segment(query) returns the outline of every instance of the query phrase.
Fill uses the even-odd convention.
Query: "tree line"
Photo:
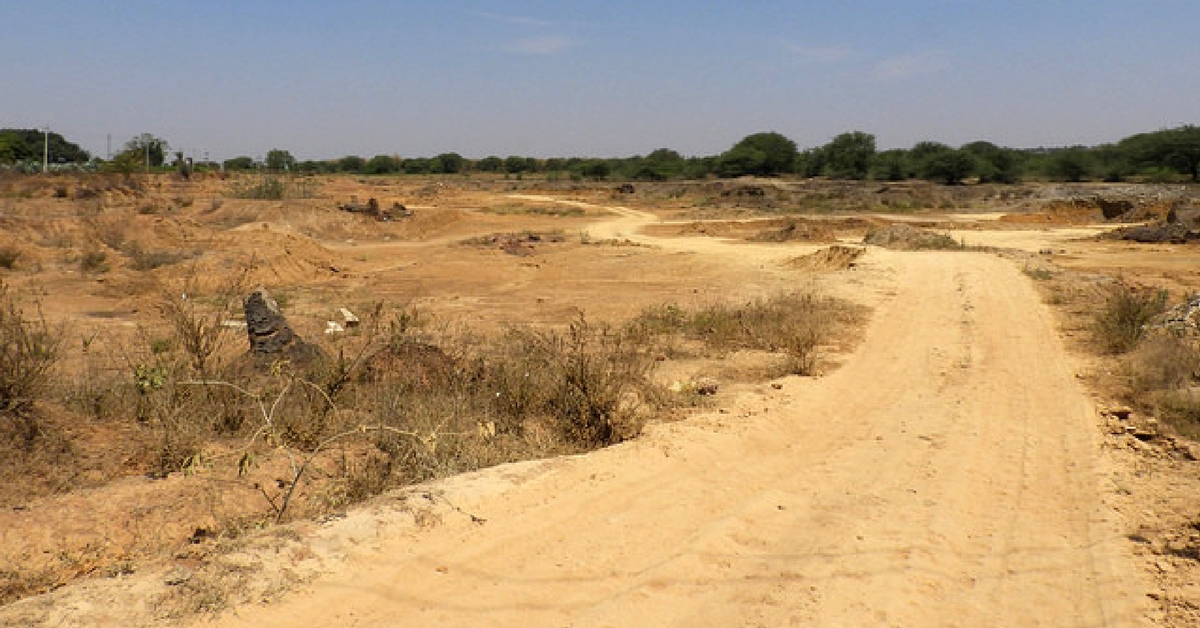
[[[1015,183],[1028,178],[1064,181],[1169,181],[1184,177],[1200,182],[1200,126],[1183,126],[1136,134],[1110,144],[1056,148],[1014,149],[979,140],[956,147],[933,141],[921,141],[907,149],[877,150],[875,135],[858,130],[840,134],[823,145],[801,150],[794,141],[774,131],[748,135],[718,156],[688,157],[664,147],[645,155],[622,158],[491,156],[472,160],[452,151],[431,157],[402,158],[396,155],[378,155],[368,158],[352,155],[338,159],[298,161],[285,149],[271,149],[261,160],[244,155],[220,162],[193,164],[177,152],[171,160],[169,143],[148,133],[131,138],[120,153],[108,161],[92,160],[88,153],[51,132],[51,163],[89,163],[99,168],[123,172],[177,167],[184,175],[193,170],[257,171],[322,174],[343,173],[370,175],[488,173],[509,176],[538,175],[579,180],[656,181],[786,175],[854,180],[896,181],[922,179],[953,185],[971,181],[985,183]],[[45,137],[41,130],[0,130],[0,165],[26,162],[40,155]]]
[[[801,150],[793,140],[773,131],[748,135],[719,156],[687,157],[672,149],[662,148],[643,156],[620,158],[559,157],[542,159],[518,156],[490,156],[475,160],[450,152],[423,159],[378,155],[368,159],[351,155],[334,160],[296,162],[287,151],[273,150],[262,163],[245,156],[223,162],[227,170],[291,171],[309,173],[400,174],[456,174],[474,172],[519,176],[534,174],[583,180],[667,181],[721,177],[796,175],[837,179],[895,181],[922,179],[953,185],[971,181],[986,183],[1015,183],[1028,178],[1064,181],[1123,181],[1131,179],[1169,181],[1183,176],[1200,182],[1200,126],[1184,126],[1133,135],[1115,143],[1089,147],[1017,149],[998,146],[988,141],[975,141],[956,147],[933,141],[921,141],[908,149],[877,150],[875,136],[859,130],[840,134],[822,146]]]

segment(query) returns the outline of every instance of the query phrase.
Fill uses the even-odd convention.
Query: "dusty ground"
[[[393,493],[337,518],[296,523],[244,541],[218,560],[221,570],[201,570],[181,539],[173,560],[108,571],[80,568],[91,579],[0,609],[0,624],[121,626],[177,623],[169,608],[184,588],[193,598],[234,584],[271,603],[245,605],[191,621],[218,626],[361,626],[418,625],[1071,626],[1198,625],[1200,567],[1185,552],[1200,490],[1196,465],[1165,446],[1114,434],[1098,407],[1107,403],[1104,390],[1088,387],[1104,363],[1078,350],[1078,322],[1045,304],[1026,268],[1047,263],[1088,276],[1118,273],[1177,291],[1200,288],[1200,252],[1194,244],[1141,246],[1095,241],[1091,217],[997,220],[1006,210],[1026,214],[1041,191],[936,202],[950,213],[813,215],[799,223],[751,221],[760,197],[709,207],[687,196],[619,198],[603,187],[414,184],[339,178],[323,184],[313,199],[285,202],[226,200],[221,182],[166,186],[131,203],[160,202],[162,209],[121,215],[130,230],[118,238],[155,248],[198,251],[191,266],[210,276],[252,261],[252,278],[282,293],[301,333],[318,334],[333,306],[415,298],[440,315],[468,317],[477,324],[561,323],[581,310],[602,319],[626,318],[648,304],[756,297],[808,283],[875,308],[859,343],[827,376],[744,383],[725,387],[712,408],[684,421],[656,424],[634,441],[592,454],[502,466]],[[50,317],[97,326],[114,344],[150,320],[150,302],[187,264],[154,269],[156,285],[114,253],[110,272],[82,277],[67,241],[88,229],[106,230],[106,210],[37,195],[4,199],[4,236],[24,247],[16,271],[4,275],[13,285],[41,287]],[[201,511],[215,519],[237,511],[235,498],[193,507],[213,491],[183,476],[156,482],[132,478],[89,484],[66,495],[17,500],[0,517],[6,560],[22,560],[103,528],[93,542],[140,545],[171,544],[167,530]],[[939,225],[968,245],[1003,247],[1009,252],[895,252],[872,247],[859,257],[825,254],[831,245],[854,246],[869,225],[898,219]],[[415,212],[407,222],[379,223],[331,209],[351,195],[403,202]],[[546,234],[535,241],[489,237],[528,230]]]

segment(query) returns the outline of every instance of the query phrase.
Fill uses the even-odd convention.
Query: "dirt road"
[[[575,626],[1046,626],[1087,628],[1140,625],[1142,588],[1103,500],[1094,410],[1078,384],[1046,310],[1016,266],[995,256],[969,253],[895,253],[873,250],[863,263],[885,276],[888,289],[858,350],[828,378],[781,380],[781,389],[765,386],[708,415],[655,428],[637,441],[582,457],[510,465],[438,483],[440,522],[422,527],[412,523],[413,500],[380,504],[335,524],[359,536],[338,546],[348,555],[343,567],[275,605],[243,608],[214,622],[221,626]],[[625,215],[619,231],[635,227],[642,217]]]

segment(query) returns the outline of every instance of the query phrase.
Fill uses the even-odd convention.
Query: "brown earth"
[[[1023,270],[1039,259],[1081,273],[1123,275],[1179,291],[1200,288],[1200,249],[1195,245],[1139,245],[1094,240],[1105,227],[1003,224],[994,219],[1041,192],[996,198],[983,215],[876,216],[868,222],[928,220],[968,246],[1001,247],[1015,253],[858,251],[835,242],[859,242],[865,229],[830,228],[814,243],[746,240],[779,224],[706,228],[686,218],[684,203],[659,203],[652,194],[616,200],[604,189],[439,183],[339,178],[322,183],[314,198],[283,202],[225,199],[222,181],[161,185],[155,194],[86,206],[91,200],[11,196],[0,202],[0,245],[16,245],[22,254],[4,280],[19,288],[39,287],[49,317],[102,330],[111,348],[150,324],[157,291],[189,273],[208,278],[248,267],[251,279],[284,294],[297,331],[315,337],[336,305],[415,298],[440,315],[467,317],[487,328],[513,323],[560,324],[582,309],[608,321],[630,316],[649,304],[754,298],[806,283],[875,308],[861,342],[828,376],[739,384],[723,389],[711,408],[683,421],[652,424],[639,439],[591,454],[500,466],[391,493],[336,518],[300,522],[263,532],[216,561],[223,570],[202,571],[186,540],[197,522],[213,526],[254,495],[215,497],[220,478],[119,479],[98,464],[94,479],[66,495],[25,497],[10,491],[1,523],[4,561],[65,552],[77,554],[81,582],[0,608],[0,625],[174,625],[186,620],[214,626],[570,625],[1188,626],[1200,607],[1200,563],[1166,551],[1198,520],[1196,463],[1110,430],[1098,407],[1105,391],[1086,388],[1103,363],[1070,350],[1079,325],[1049,309]],[[87,566],[87,545],[119,544],[132,559],[140,546],[175,542],[174,558],[129,569]],[[216,616],[182,617],[168,610],[185,589],[193,597],[230,586],[247,590],[250,601]],[[351,196],[403,203],[415,213],[409,221],[382,223],[332,209]],[[81,275],[77,263],[89,230],[105,235],[110,271]],[[130,242],[189,254],[188,261],[140,271]],[[510,255],[492,235],[525,232],[569,235],[520,241],[528,254]],[[121,436],[93,426],[97,446],[119,447]],[[148,198],[163,205],[152,213],[137,210]]]

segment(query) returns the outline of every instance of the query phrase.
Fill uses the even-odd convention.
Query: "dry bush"
[[[537,377],[550,385],[545,405],[555,428],[566,441],[585,448],[599,447],[619,442],[637,434],[641,427],[636,418],[639,388],[647,381],[654,362],[646,347],[632,342],[628,335],[604,325],[592,325],[581,315],[563,333],[543,332],[536,334],[531,340],[533,363],[542,365],[548,371]]]
[[[99,249],[89,248],[83,252],[79,259],[79,267],[81,272],[85,274],[100,273],[104,273],[110,270],[107,253]]]
[[[246,271],[232,276],[210,295],[204,295],[199,286],[198,279],[193,275],[186,278],[181,282],[164,287],[157,305],[160,314],[168,325],[172,333],[173,344],[183,350],[190,360],[191,366],[200,378],[207,377],[215,366],[214,362],[229,338],[229,330],[225,325],[225,321],[231,319],[241,302],[240,297],[245,287]]]
[[[1182,390],[1165,391],[1157,397],[1157,410],[1160,417],[1180,434],[1193,440],[1200,440],[1200,389],[1195,387]]]
[[[228,195],[235,198],[255,200],[275,200],[312,198],[315,193],[314,184],[309,181],[274,175],[235,180],[228,189]]]
[[[1167,304],[1167,292],[1160,290],[1140,289],[1118,282],[1109,288],[1105,297],[1105,303],[1094,315],[1092,323],[1093,336],[1102,349],[1110,353],[1124,353],[1134,349],[1145,334],[1145,326],[1165,311]]]
[[[817,348],[834,330],[840,319],[853,318],[849,307],[835,300],[808,293],[778,295],[738,305],[717,302],[689,312],[675,305],[658,306],[643,311],[630,325],[636,333],[648,337],[676,334],[703,342],[710,348],[718,350],[753,349],[780,352],[786,356],[785,371],[790,374],[810,374],[815,366]]]
[[[1197,348],[1194,339],[1164,334],[1156,334],[1144,340],[1130,355],[1127,368],[1132,389],[1135,394],[1151,393],[1155,391],[1187,388],[1200,379],[1200,352]]]
[[[116,217],[98,217],[85,221],[85,228],[87,229],[89,241],[101,243],[113,251],[123,251],[128,243],[130,224],[128,219]]]
[[[181,251],[163,250],[152,251],[145,249],[140,242],[130,242],[124,252],[130,257],[132,269],[140,271],[147,271],[162,267],[177,264],[194,256],[190,253]]]
[[[1200,439],[1200,345],[1195,337],[1159,333],[1145,339],[1126,358],[1125,369],[1129,379],[1131,400],[1138,405],[1151,408],[1160,419],[1181,434],[1192,439]]]
[[[28,445],[33,443],[40,433],[34,413],[34,404],[46,394],[52,379],[52,372],[59,359],[62,331],[53,327],[46,321],[39,307],[34,317],[26,317],[19,304],[16,296],[4,282],[0,281],[0,416],[4,421],[6,428],[11,430]]]

